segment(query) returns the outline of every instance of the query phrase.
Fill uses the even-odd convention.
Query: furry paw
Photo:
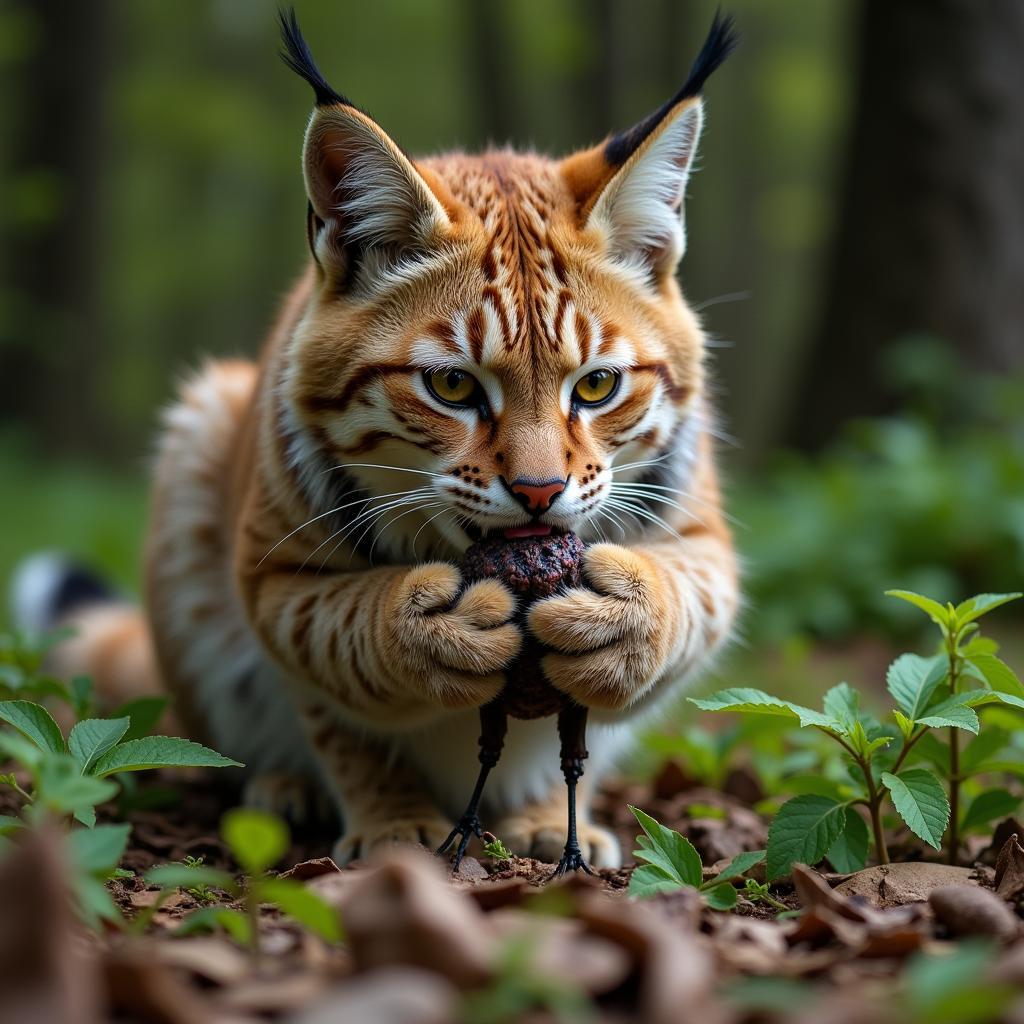
[[[417,698],[429,694],[432,700],[450,708],[479,706],[492,700],[505,683],[500,671],[509,664],[518,652],[522,641],[519,627],[511,622],[517,605],[511,592],[497,580],[482,580],[463,589],[462,574],[453,564],[439,562],[420,565],[410,570],[395,592],[386,624],[387,647],[398,669],[397,677],[408,682]]]
[[[664,669],[678,633],[680,602],[656,564],[641,552],[610,543],[591,545],[584,557],[584,574],[590,588],[573,588],[564,594],[538,602],[529,613],[528,624],[535,637],[556,652],[543,658],[543,671],[553,685],[587,707],[616,710],[627,707],[652,686]]]
[[[510,851],[519,856],[528,856],[547,863],[559,863],[566,841],[566,823],[564,813],[557,817],[526,812],[508,817],[499,823],[495,833]],[[622,864],[619,842],[608,829],[581,821],[578,825],[578,835],[584,859],[594,868],[617,868]]]
[[[271,772],[251,777],[244,787],[242,799],[245,806],[266,811],[282,817],[295,826],[303,826],[330,821],[334,814],[329,798],[306,776]]]
[[[417,845],[426,847],[432,854],[449,835],[452,825],[449,819],[425,811],[422,815],[395,818],[390,820],[355,822],[333,846],[332,856],[337,864],[343,865],[353,860],[369,858],[376,851],[395,845]]]

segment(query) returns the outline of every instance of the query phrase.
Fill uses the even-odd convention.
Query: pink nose
[[[556,497],[565,490],[567,481],[559,479],[538,483],[524,478],[520,478],[509,485],[509,489],[526,510],[534,514],[542,514],[548,510]]]

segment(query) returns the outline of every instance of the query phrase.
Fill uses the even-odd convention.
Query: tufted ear
[[[377,123],[326,82],[313,60],[293,13],[281,17],[285,62],[312,86],[317,101],[304,138],[303,167],[309,206],[307,230],[314,257],[324,269],[349,279],[361,263],[378,264],[427,249],[450,224],[446,210],[415,165]]]
[[[705,81],[735,47],[737,41],[730,18],[718,15],[682,89],[659,109],[628,130],[611,137],[604,144],[566,159],[562,170],[580,205],[582,224],[600,233],[614,258],[655,278],[672,273],[685,248],[682,208],[685,189],[698,144],[703,120],[703,107],[700,95]]]

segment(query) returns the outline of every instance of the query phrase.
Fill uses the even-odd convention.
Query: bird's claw
[[[549,879],[549,881],[559,878],[570,872],[582,871],[586,874],[591,875],[595,873],[583,856],[582,851],[578,845],[574,847],[567,845],[559,862]]]
[[[479,817],[474,813],[472,814],[464,814],[446,839],[436,851],[436,856],[445,856],[458,837],[458,845],[452,863],[452,871],[457,872],[465,855],[469,843],[473,837],[481,838],[483,830]]]

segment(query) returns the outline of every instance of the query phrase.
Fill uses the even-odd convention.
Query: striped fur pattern
[[[737,604],[736,566],[716,484],[701,327],[673,277],[683,249],[682,203],[701,127],[703,79],[630,133],[562,160],[506,150],[412,161],[371,118],[328,87],[292,21],[288,24],[289,61],[317,90],[304,148],[312,264],[290,296],[258,364],[214,363],[192,380],[168,415],[160,446],[148,557],[148,614],[159,673],[193,732],[250,764],[253,798],[274,805],[296,773],[313,774],[334,796],[344,822],[339,857],[359,856],[394,840],[434,844],[444,837],[475,773],[477,708],[495,696],[523,640],[510,592],[494,579],[465,587],[455,564],[472,539],[489,530],[574,530],[588,543],[584,586],[535,605],[525,628],[551,648],[543,667],[553,684],[593,710],[587,783],[599,778],[636,726],[704,665],[727,637]],[[488,824],[519,852],[556,858],[565,835],[553,722],[514,722],[488,794]],[[581,834],[593,863],[614,866],[620,857],[612,836],[585,820]],[[562,486],[545,511],[524,507],[512,483]],[[431,388],[436,379],[473,381],[472,400],[452,405]],[[609,372],[616,386],[602,403],[581,402],[580,384]],[[732,47],[728,26],[716,21],[713,58]]]

